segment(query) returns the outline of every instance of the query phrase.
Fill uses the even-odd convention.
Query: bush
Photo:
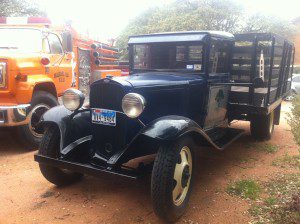
[[[292,104],[291,112],[289,120],[289,123],[291,127],[291,130],[294,136],[294,138],[297,144],[300,145],[300,96],[296,96],[293,101]]]

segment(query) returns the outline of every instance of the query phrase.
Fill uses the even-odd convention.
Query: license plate
[[[104,109],[100,109],[94,108],[96,109],[92,109],[92,123],[102,124],[103,125],[116,126],[116,111]]]

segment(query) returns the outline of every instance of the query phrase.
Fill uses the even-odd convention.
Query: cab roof
[[[141,35],[131,36],[130,35],[128,44],[135,44],[152,43],[173,42],[183,42],[198,41],[202,41],[207,36],[224,39],[229,40],[234,40],[234,36],[230,33],[221,31],[185,31],[183,32],[174,32],[160,33]]]

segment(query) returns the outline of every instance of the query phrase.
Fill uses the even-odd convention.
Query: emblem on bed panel
[[[264,82],[264,57],[263,50],[261,50],[260,56],[259,71],[259,78],[261,78]]]

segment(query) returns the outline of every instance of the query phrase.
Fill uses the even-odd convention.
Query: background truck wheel
[[[74,183],[78,181],[82,178],[82,174],[60,169],[55,167],[47,166],[48,165],[39,164],[40,170],[44,177],[50,182],[58,186],[65,186]],[[42,139],[39,149],[38,153],[41,155],[46,156],[53,158],[58,158],[59,154],[60,142],[60,132],[56,126],[48,126]]]
[[[37,129],[37,124],[44,113],[52,107],[57,106],[58,104],[56,97],[49,93],[44,91],[36,91],[33,95],[31,103],[31,110],[29,114],[29,124],[27,125],[21,126],[17,129],[19,129],[20,138],[24,144],[29,146],[38,147],[41,141],[43,134],[44,129],[38,128]]]
[[[257,140],[269,140],[271,137],[274,131],[274,112],[273,110],[270,114],[266,115],[258,115],[253,118],[250,125],[251,133],[252,137]]]
[[[161,146],[156,156],[152,172],[151,185],[151,194],[154,211],[158,216],[168,222],[173,222],[177,220],[182,216],[186,209],[191,191],[192,182],[193,158],[193,141],[189,138],[182,138],[173,145]]]

